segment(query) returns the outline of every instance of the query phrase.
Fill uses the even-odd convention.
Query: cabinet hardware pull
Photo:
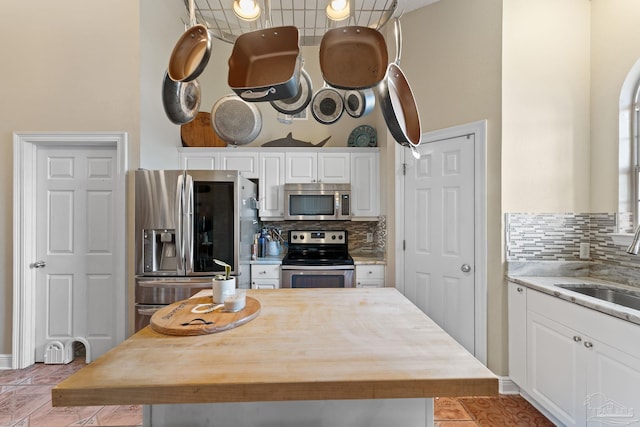
[[[591,348],[593,347],[593,343],[586,341],[588,342],[584,342],[584,346],[587,348]]]
[[[522,287],[518,287],[517,290],[518,293],[522,293],[523,292],[523,288]]]
[[[581,342],[582,340],[583,339],[579,336],[574,336],[573,339],[575,342]],[[586,346],[586,343],[585,344]]]

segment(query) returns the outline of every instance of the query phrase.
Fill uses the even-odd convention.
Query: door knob
[[[33,268],[42,268],[46,266],[46,262],[44,261],[37,261],[31,264],[32,269]]]
[[[467,273],[471,271],[471,266],[468,264],[463,264],[461,267],[461,271]]]

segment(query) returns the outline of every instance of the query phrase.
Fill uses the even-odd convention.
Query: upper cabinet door
[[[227,170],[238,170],[243,177],[250,179],[255,179],[259,178],[259,163],[258,159],[259,155],[257,150],[240,149],[243,151],[237,150],[228,152],[224,151],[220,153],[220,169]]]
[[[318,154],[315,152],[287,152],[285,157],[286,161],[286,172],[285,183],[310,183],[317,182],[317,162]]]
[[[260,206],[259,204],[259,215],[261,219],[280,220],[284,220],[284,194],[285,168],[285,152],[264,152],[259,155],[260,162],[259,193]]]
[[[352,220],[367,220],[376,219],[380,214],[380,209],[379,152],[351,153],[351,200]]]
[[[350,175],[350,153],[328,153],[318,152],[318,174],[317,181],[324,183],[349,183],[351,178]]]
[[[218,152],[207,150],[201,150],[197,151],[179,151],[179,160],[180,168],[194,170],[213,170],[220,169],[220,155]]]

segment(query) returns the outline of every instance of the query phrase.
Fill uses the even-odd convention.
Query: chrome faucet
[[[632,242],[627,249],[627,253],[634,255],[638,255],[640,251],[640,226],[638,226],[635,231],[634,236]]]

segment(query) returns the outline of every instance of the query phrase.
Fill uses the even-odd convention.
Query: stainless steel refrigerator
[[[152,313],[160,307],[188,297],[199,290],[211,287],[211,280],[214,275],[224,273],[224,268],[214,262],[215,258],[232,266],[232,275],[237,277],[238,288],[250,288],[250,255],[253,236],[259,229],[257,214],[257,187],[255,183],[243,177],[237,171],[215,170],[137,170],[135,174],[135,225],[136,281],[135,297],[136,307],[136,331],[147,324]]]

